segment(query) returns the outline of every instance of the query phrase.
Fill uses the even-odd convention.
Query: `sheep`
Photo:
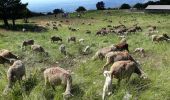
[[[25,48],[27,46],[33,45],[34,44],[34,40],[30,39],[31,40],[27,40],[23,41],[21,48],[23,49],[23,46]]]
[[[103,66],[103,70],[105,70],[105,69],[108,65],[113,63],[117,61],[126,60],[130,60],[136,62],[130,54],[126,51],[120,52],[122,51],[118,51],[116,52],[110,52],[105,55],[106,61],[105,65]]]
[[[143,72],[139,66],[139,65],[132,61],[128,60],[129,61],[118,61],[113,64],[110,69],[110,71],[104,71],[104,75],[106,78],[105,84],[104,85],[102,99],[105,100],[106,95],[108,92],[111,93],[111,90],[109,91],[108,89],[112,89],[112,79],[114,78],[118,79],[118,85],[120,85],[121,80],[126,78],[127,83],[128,82],[133,72],[134,73],[135,73],[139,75],[140,77],[141,78],[146,79],[147,77],[145,73]]]
[[[145,57],[145,52],[144,48],[136,48],[134,51],[134,53],[138,52],[141,53],[141,57]]]
[[[91,31],[90,30],[86,30],[86,34],[91,34]]]
[[[55,41],[59,42],[58,41],[62,42],[62,39],[60,37],[56,36],[52,36],[50,39],[52,40],[50,41],[54,43]]]
[[[0,55],[0,64],[3,64],[5,67],[5,63],[10,64],[11,64],[11,61],[8,59]]]
[[[105,82],[103,88],[102,100],[105,100],[106,97],[106,92],[107,94],[107,95],[111,95],[112,93],[112,81],[111,74],[106,74],[109,72],[105,71],[103,74],[106,79],[105,78]]]
[[[103,59],[108,52],[115,51],[116,49],[115,45],[110,45],[112,46],[102,48],[98,50],[92,58],[94,60],[96,60],[98,57],[100,60],[104,60]]]
[[[83,54],[86,55],[89,53],[90,53],[90,46],[88,44],[88,47],[87,45],[83,51]]]
[[[22,32],[26,32],[26,29],[24,28],[23,27]]]
[[[52,87],[55,91],[55,85],[62,85],[60,84],[65,85],[63,86],[67,88],[66,89],[64,93],[63,92],[63,97],[65,98],[69,96],[74,96],[71,94],[72,82],[72,78],[70,72],[69,72],[62,68],[58,67],[50,67],[52,68],[45,69],[44,74],[45,84],[47,87],[48,82]]]
[[[68,38],[68,43],[70,43],[70,41],[76,42],[76,37],[73,36]]]
[[[121,51],[125,50],[129,51],[128,47],[128,43],[126,43],[126,39],[124,40],[122,40],[121,43],[115,45],[117,51]]]
[[[33,45],[31,45],[31,50],[34,52],[44,53],[47,57],[48,53],[49,52],[46,52],[42,46],[35,44]]]
[[[57,30],[58,32],[58,27],[57,26],[53,26],[53,30]]]
[[[20,80],[21,82],[23,76],[27,74],[24,73],[26,73],[24,64],[21,60],[17,60],[11,65],[13,66],[10,66],[7,72],[8,85],[6,87],[4,91],[4,93],[6,93],[8,89],[13,88],[11,87],[15,84],[16,80],[17,82],[18,80],[20,85]]]
[[[164,41],[170,41],[170,39],[168,39],[162,35],[151,35],[152,40],[153,42],[156,41],[158,42],[166,40]]]
[[[79,42],[82,43],[85,41],[82,37],[80,40],[79,38]]]
[[[3,49],[1,50],[0,51],[0,56],[2,56],[9,59],[18,59],[19,57],[15,55],[11,52],[9,50]]]
[[[62,54],[66,55],[67,54],[65,45],[63,43],[61,46],[60,44],[59,50]]]

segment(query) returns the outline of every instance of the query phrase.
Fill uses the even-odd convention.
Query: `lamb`
[[[27,74],[24,73],[26,73],[24,64],[21,60],[17,60],[12,64],[14,65],[10,66],[7,72],[8,85],[6,87],[4,91],[4,93],[6,93],[8,89],[13,88],[11,87],[15,84],[16,80],[17,82],[18,80],[20,85],[20,80],[21,82],[23,76]]]
[[[138,52],[141,53],[141,57],[145,57],[145,52],[144,48],[136,48],[134,51],[134,53]]]
[[[8,50],[4,49],[3,49],[1,50],[0,51],[0,56],[2,56],[9,59],[18,59],[18,56],[14,55],[13,53]]]
[[[80,40],[79,38],[79,42],[82,43],[85,41],[82,37]]]
[[[59,48],[60,52],[65,55],[67,54],[65,45],[63,43]]]
[[[21,48],[23,49],[23,46],[25,48],[27,46],[33,45],[34,44],[34,40],[30,39],[31,40],[27,40],[23,41]]]
[[[62,42],[62,39],[60,37],[56,36],[52,36],[50,39],[52,40],[50,41],[54,43],[55,41],[58,42],[58,41]]]
[[[71,94],[72,82],[72,78],[70,72],[66,71],[65,69],[58,67],[52,67],[47,69],[44,71],[45,86],[46,84],[46,87],[48,83],[51,85],[54,90],[55,90],[55,85],[62,85],[60,84],[65,85],[63,86],[67,88],[66,89],[64,93],[63,94],[64,99],[69,96],[69,97],[74,95]]]
[[[105,84],[104,85],[102,99],[105,100],[106,95],[108,92],[111,93],[112,85],[112,79],[114,78],[118,79],[118,85],[120,85],[121,80],[126,78],[127,83],[128,82],[133,72],[134,73],[135,73],[139,75],[140,77],[141,78],[146,79],[147,77],[145,73],[143,72],[139,66],[139,65],[132,61],[128,60],[129,61],[118,61],[113,64],[110,69],[110,71],[104,71],[104,75],[106,78]],[[108,90],[109,88],[110,90],[110,91]]]
[[[70,43],[70,41],[76,42],[76,37],[73,36],[68,38],[68,43]]]

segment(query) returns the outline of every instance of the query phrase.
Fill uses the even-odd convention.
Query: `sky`
[[[121,4],[126,3],[130,4],[132,5],[137,3],[139,2],[141,3],[149,1],[147,0],[20,0],[24,3],[28,3],[28,7],[31,11],[40,12],[47,12],[52,11],[57,8],[61,9],[59,8],[65,9],[63,10],[67,12],[71,12],[76,11],[74,10],[80,6],[84,6],[86,9],[90,10],[88,9],[96,9],[96,3],[99,1],[103,1],[105,2],[105,6],[108,7],[119,7]]]

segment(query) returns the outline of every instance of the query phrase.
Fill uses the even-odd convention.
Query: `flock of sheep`
[[[128,81],[133,73],[134,73],[138,74],[140,78],[146,79],[148,77],[147,76],[142,69],[138,61],[135,60],[129,52],[129,45],[127,42],[126,36],[131,33],[135,33],[139,31],[142,31],[142,28],[136,24],[131,27],[128,28],[124,25],[120,23],[120,25],[114,26],[108,25],[107,27],[103,28],[96,32],[96,36],[100,35],[104,36],[113,32],[123,39],[119,42],[121,43],[114,44],[110,46],[99,49],[92,58],[92,60],[100,59],[101,60],[106,59],[106,63],[103,65],[103,69],[102,71],[105,78],[105,82],[103,88],[103,92],[102,99],[105,100],[107,95],[111,95],[112,93],[112,79],[114,78],[118,79],[118,85],[119,85],[122,79],[126,79],[128,83]],[[19,59],[20,58],[8,50],[4,49],[0,51],[0,64],[4,64],[7,63],[11,65],[8,70],[7,73],[8,84],[4,90],[4,94],[7,93],[10,88],[12,88],[16,81],[21,82],[22,78],[22,77],[26,75],[26,70],[23,62]],[[42,71],[44,71],[44,75],[45,85],[50,85],[55,91],[55,86],[58,85],[63,84],[66,89],[64,93],[63,94],[64,99],[69,98],[67,97],[73,96],[71,92],[72,84],[72,79],[71,72],[60,67],[50,67],[52,68],[47,68]],[[158,42],[163,41],[170,41],[170,37],[166,34],[159,35],[155,34],[158,32],[156,26],[148,26],[148,33],[145,33],[149,36],[151,36],[153,42],[156,41]],[[32,51],[34,52],[38,52],[43,54],[48,57],[48,52],[40,45],[34,43],[35,41],[31,39],[23,41],[22,46],[22,50],[26,49],[27,46],[30,46]],[[57,36],[52,36],[50,39],[52,43],[57,42],[61,42],[63,41],[61,37]],[[60,52],[66,56],[67,56],[66,46],[62,43],[59,48]],[[142,54],[141,55],[143,58],[145,56],[145,52],[144,48],[135,48],[134,52],[138,52]],[[73,36],[68,38],[68,43],[73,42],[77,42],[76,37]],[[83,49],[84,54],[88,54],[90,50],[90,46],[86,46],[84,50]],[[74,31],[78,31],[79,29],[68,27],[69,30]],[[86,30],[87,35],[92,33],[90,30]],[[84,39],[80,38],[78,42],[84,42]],[[58,30],[57,26],[53,25],[53,29],[57,29]],[[108,67],[111,63],[112,65],[109,71]],[[62,27],[62,24],[58,24],[58,26]],[[50,23],[47,23],[47,26],[50,26]],[[91,26],[91,23],[87,24]],[[25,28],[24,31],[26,31]],[[82,25],[84,24],[83,22]]]

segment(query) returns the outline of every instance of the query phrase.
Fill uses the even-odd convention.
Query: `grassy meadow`
[[[102,94],[103,85],[105,80],[104,76],[101,74],[102,68],[106,61],[105,60],[101,61],[101,60],[92,61],[91,59],[97,50],[103,47],[118,43],[121,39],[117,35],[113,34],[109,34],[105,36],[95,36],[95,33],[103,27],[107,27],[109,25],[119,25],[119,20],[128,27],[130,27],[137,23],[142,27],[143,31],[135,34],[131,34],[127,36],[127,41],[129,45],[130,52],[135,59],[140,61],[142,68],[148,76],[148,80],[142,80],[135,74],[133,74],[128,85],[125,81],[122,81],[120,87],[116,87],[117,80],[113,78],[113,94],[106,99],[111,100],[121,100],[128,91],[132,96],[131,100],[170,100],[170,43],[165,42],[155,43],[152,42],[150,37],[144,34],[148,31],[147,25],[154,25],[158,27],[159,34],[166,33],[170,36],[170,14],[158,14],[136,13],[127,12],[119,11],[114,11],[110,10],[111,14],[107,14],[108,11],[90,11],[83,14],[81,18],[78,18],[76,13],[71,14],[69,19],[60,18],[59,16],[55,17],[53,16],[55,15],[30,18],[28,24],[24,24],[22,20],[17,20],[16,24],[20,27],[24,26],[34,28],[33,25],[45,26],[46,29],[42,32],[34,31],[30,31],[22,32],[21,29],[13,31],[3,29],[2,23],[4,22],[0,21],[0,49],[7,49],[18,55],[25,64],[26,70],[26,79],[24,79],[21,87],[17,82],[11,91],[6,95],[1,95],[7,83],[6,73],[8,69],[9,65],[4,66],[0,64],[0,100],[62,100],[62,94],[65,90],[60,86],[56,87],[56,92],[51,88],[45,88],[43,74],[43,72],[41,72],[41,68],[50,67],[55,66],[57,61],[59,66],[72,71],[73,83],[73,87],[72,92],[74,96],[69,99],[72,100],[101,100]],[[34,39],[36,44],[40,44],[49,53],[49,57],[45,57],[39,54],[33,55],[29,47],[24,51],[21,50],[21,45],[23,41],[28,39]],[[61,43],[51,43],[50,37],[55,35],[63,38],[63,42],[66,46],[66,48],[70,55],[67,59],[58,49]],[[77,40],[81,38],[85,39],[85,42],[83,44],[79,43],[68,43],[66,39],[70,36],[76,36]],[[62,27],[58,27],[60,30],[54,30],[49,27],[46,27],[46,22],[56,21],[58,25],[59,23],[62,24]],[[142,57],[138,54],[134,54],[133,50],[138,47],[143,47],[146,52],[146,57]],[[91,46],[92,53],[88,55],[82,55],[81,50],[85,48],[87,45]],[[80,29],[75,32],[68,30],[68,26]],[[89,34],[86,34],[86,30],[89,30],[93,33]],[[108,22],[107,20],[111,20],[112,23]],[[83,26],[82,23],[86,23]],[[90,22],[92,25],[88,25]],[[59,22],[62,20],[64,22]],[[65,22],[67,20],[70,22]],[[108,19],[104,21],[104,19]]]

